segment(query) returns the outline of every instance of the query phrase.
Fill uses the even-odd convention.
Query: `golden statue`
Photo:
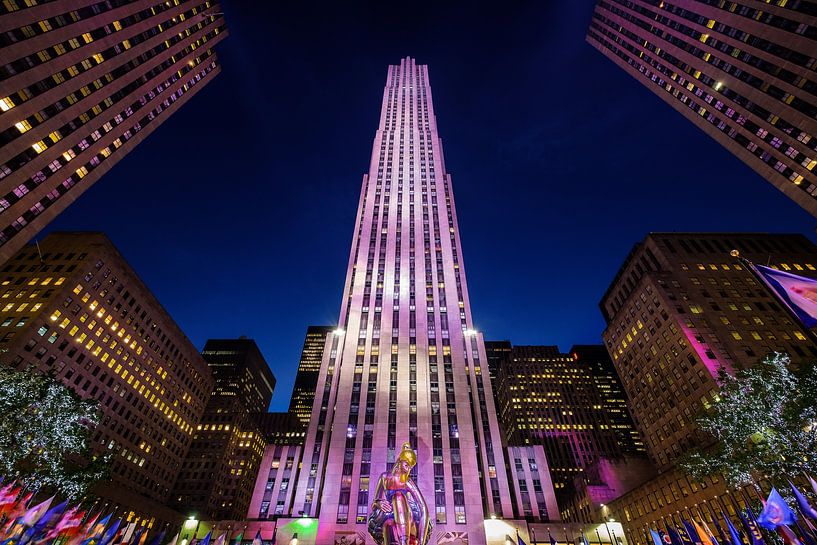
[[[431,535],[431,523],[427,505],[417,486],[410,478],[410,471],[416,464],[416,454],[409,443],[404,443],[401,451],[391,471],[381,474],[375,490],[375,495],[368,521],[368,531],[379,545],[426,545]]]

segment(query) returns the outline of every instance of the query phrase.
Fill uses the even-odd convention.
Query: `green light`
[[[303,528],[309,528],[317,525],[317,519],[313,519],[306,517],[302,517],[297,520],[298,525],[302,527]]]

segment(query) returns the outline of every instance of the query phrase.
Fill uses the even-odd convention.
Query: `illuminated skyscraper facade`
[[[243,338],[236,339],[209,339],[201,353],[213,373],[215,385],[200,423],[196,426],[190,451],[184,462],[173,493],[173,504],[177,509],[216,519],[240,519],[246,516],[266,444],[262,418],[272,398],[276,380],[254,340]]]
[[[809,1],[713,0],[601,0],[595,9],[586,40],[806,210],[817,217],[817,76],[817,28],[814,3]]]
[[[317,543],[363,535],[378,476],[391,468],[402,443],[408,440],[419,454],[414,476],[429,505],[435,536],[467,534],[471,544],[485,543],[484,519],[492,514],[512,518],[513,513],[482,336],[473,329],[450,174],[446,170],[431,97],[427,68],[408,58],[389,68],[369,171],[363,178],[339,320],[339,330],[327,337],[291,515],[319,517]]]
[[[308,426],[312,414],[312,410],[322,358],[327,336],[334,328],[330,326],[309,326],[307,330],[290,401],[289,410],[302,423],[304,427]]]
[[[24,247],[3,266],[0,280],[0,346],[4,364],[50,374],[84,398],[98,402],[102,421],[91,433],[91,447],[94,454],[112,453],[111,478],[94,486],[94,494],[141,523],[161,527],[163,522],[177,522],[179,514],[165,507],[213,388],[213,376],[201,355],[105,235],[98,233],[51,233],[38,244]]]
[[[217,74],[221,70],[212,47],[227,35],[219,3],[208,0],[176,0],[169,2],[154,0],[56,0],[52,1],[8,0],[0,3],[0,127],[0,264],[9,258]]]

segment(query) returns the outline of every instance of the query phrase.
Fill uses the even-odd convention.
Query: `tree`
[[[787,490],[787,480],[804,472],[817,474],[817,369],[813,364],[802,366],[796,375],[789,370],[790,359],[787,354],[773,353],[751,368],[743,369],[730,376],[723,368],[719,375],[720,391],[710,409],[696,419],[700,429],[712,436],[715,441],[711,447],[692,451],[680,460],[680,468],[697,480],[709,475],[720,474],[731,487],[745,486],[765,480],[782,490]]]
[[[83,496],[90,485],[106,476],[110,458],[93,456],[89,447],[89,431],[98,424],[100,415],[95,401],[85,400],[50,376],[40,374],[33,371],[19,371],[0,365],[0,430],[0,475],[16,478],[32,489],[41,489],[76,498]]]

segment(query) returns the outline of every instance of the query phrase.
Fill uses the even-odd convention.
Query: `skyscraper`
[[[292,514],[318,517],[318,544],[365,533],[368,513],[379,474],[391,469],[402,442],[409,441],[419,454],[414,476],[429,505],[436,536],[467,534],[472,544],[485,542],[484,519],[490,515],[513,516],[482,335],[473,329],[451,180],[445,166],[433,108],[427,68],[406,57],[399,65],[389,67],[369,171],[363,178],[337,331],[327,336]]]
[[[306,333],[289,407],[289,412],[295,415],[304,426],[308,426],[311,415],[326,338],[334,328],[330,326],[309,326]]]
[[[665,517],[695,505],[712,507],[729,512],[735,503],[742,503],[741,495],[727,489],[717,475],[698,483],[674,468],[678,455],[709,440],[698,431],[695,418],[703,408],[710,406],[718,391],[716,377],[720,368],[737,369],[750,366],[770,352],[787,352],[795,365],[817,357],[817,345],[761,281],[739,261],[729,255],[734,248],[751,261],[817,279],[817,247],[802,235],[723,233],[652,233],[633,248],[599,304],[608,325],[602,335],[626,391],[635,422],[661,474],[609,504],[612,514],[621,519],[633,541],[645,544],[641,529],[648,524],[654,527]]]
[[[196,427],[189,455],[185,459],[173,495],[174,504],[178,509],[215,519],[240,519],[245,517],[250,503],[257,474],[267,444],[258,413],[265,413],[272,397],[276,380],[254,340],[243,338],[236,339],[209,339],[205,345],[202,355],[212,371],[215,385],[200,423]]]
[[[154,130],[221,70],[212,47],[227,35],[218,2],[125,0],[116,2],[59,0],[44,2],[9,0],[0,3],[0,47],[3,59],[0,74],[0,263],[5,261]]]
[[[489,361],[496,355],[497,379],[495,385],[502,428],[510,445],[543,445],[560,506],[571,494],[574,478],[600,459],[619,459],[627,455],[641,455],[645,451],[626,408],[623,390],[615,388],[617,378],[603,346],[574,346],[569,353],[562,353],[557,346],[511,346],[506,342],[490,342]]]
[[[587,36],[587,41],[809,212],[817,216],[817,98],[817,27],[814,23],[815,10],[812,2],[787,2],[690,0],[660,1],[601,0],[595,9]]]
[[[0,276],[0,348],[4,363],[17,368],[30,368],[53,375],[84,398],[98,401],[102,419],[91,435],[93,453],[113,453],[110,480],[97,484],[93,493],[137,519],[153,526],[155,522],[176,522],[180,516],[165,506],[213,387],[213,377],[203,358],[105,235],[98,233],[51,233],[37,246],[29,245],[17,252],[3,267]]]

